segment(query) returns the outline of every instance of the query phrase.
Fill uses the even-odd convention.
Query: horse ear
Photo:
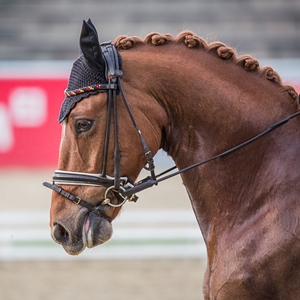
[[[96,71],[104,71],[105,69],[105,64],[102,56],[102,52],[100,46],[96,29],[91,20],[89,19],[87,22],[83,21],[82,29],[80,37],[80,47],[83,54],[87,63],[91,70]]]

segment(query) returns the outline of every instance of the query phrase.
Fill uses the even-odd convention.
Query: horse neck
[[[170,53],[169,57],[162,55],[153,61],[148,60],[146,64],[141,66],[141,70],[154,69],[153,73],[144,81],[144,89],[156,99],[164,109],[168,117],[168,124],[164,128],[163,149],[172,157],[179,169],[183,168],[218,154],[256,135],[274,123],[296,111],[296,105],[284,91],[276,84],[262,79],[257,74],[249,72],[231,62],[225,61],[204,52],[200,53],[191,52],[188,56],[181,53]],[[259,180],[272,170],[267,166],[268,156],[273,149],[273,135],[242,149],[237,153],[191,170],[182,174],[183,182],[187,189],[200,226],[205,238],[213,221],[228,220],[234,213],[237,222],[236,211],[243,206],[253,210],[257,209],[258,200],[250,203],[250,199],[260,199],[271,187]],[[142,73],[138,76],[141,83],[145,77]],[[282,147],[277,140],[278,148]]]
[[[274,123],[295,112],[298,106],[279,85],[265,80],[256,74],[246,71],[232,62],[225,61],[205,52],[192,52],[193,55],[180,54],[171,53],[171,62],[163,58],[158,64],[163,66],[160,76],[155,72],[154,87],[147,79],[147,89],[151,91],[157,100],[164,108],[168,117],[168,125],[164,127],[165,135],[163,147],[182,169],[188,163],[193,163],[206,156],[217,154],[259,133]]]

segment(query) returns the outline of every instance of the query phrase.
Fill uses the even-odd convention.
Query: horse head
[[[80,38],[80,46],[83,54],[74,62],[64,100],[60,112],[59,121],[62,125],[62,132],[58,168],[53,177],[53,185],[48,184],[53,190],[50,218],[53,239],[64,247],[69,254],[78,254],[88,247],[93,247],[107,241],[112,235],[112,221],[118,214],[123,203],[127,200],[134,200],[136,196],[123,193],[132,186],[142,168],[147,164],[153,164],[152,156],[157,152],[160,146],[161,136],[161,108],[154,104],[150,107],[146,99],[149,95],[143,95],[138,92],[130,95],[131,104],[121,97],[123,91],[119,79],[122,74],[121,67],[121,58],[112,44],[108,43],[100,45],[95,27],[89,19],[88,23],[84,21]],[[154,114],[151,122],[145,117],[145,113],[150,111]],[[145,141],[142,132],[148,137]]]

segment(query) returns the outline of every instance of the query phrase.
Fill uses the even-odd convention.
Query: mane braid
[[[113,42],[118,50],[127,50],[137,45],[149,45],[160,46],[169,43],[183,44],[188,48],[193,48],[202,49],[210,53],[214,53],[220,58],[224,60],[229,60],[242,67],[245,71],[256,72],[260,76],[265,79],[275,83],[282,87],[295,102],[300,97],[293,87],[288,85],[283,85],[282,80],[277,72],[276,72],[270,67],[265,67],[261,69],[258,61],[249,55],[245,55],[238,57],[236,51],[232,48],[220,42],[213,42],[209,44],[202,38],[189,31],[183,31],[175,38],[170,34],[162,34],[154,32],[147,35],[144,40],[135,36],[132,37],[122,36],[117,37]]]

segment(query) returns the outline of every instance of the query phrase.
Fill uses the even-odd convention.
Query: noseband
[[[101,174],[95,174],[57,170],[53,173],[52,184],[44,181],[43,185],[53,190],[67,199],[86,208],[111,222],[113,220],[102,212],[103,205],[109,205],[113,207],[120,207],[127,201],[131,201],[136,202],[138,198],[135,194],[143,190],[158,184],[160,182],[180,174],[194,168],[231,153],[249,144],[282,125],[300,114],[299,111],[274,124],[255,136],[217,155],[167,175],[164,175],[176,169],[175,166],[157,175],[155,173],[155,168],[153,158],[151,153],[134,118],[127,100],[125,96],[121,81],[122,72],[119,67],[117,50],[113,44],[109,43],[102,43],[101,48],[106,67],[106,77],[109,84],[101,84],[72,91],[64,92],[68,95],[76,95],[92,89],[99,89],[106,90],[108,95],[107,100],[107,114],[102,171]],[[142,180],[134,184],[126,177],[120,175],[120,152],[118,140],[118,124],[117,103],[116,96],[119,91],[128,113],[138,135],[143,148],[146,159],[146,164],[145,169],[149,171],[150,175]],[[106,187],[104,198],[98,206],[94,206],[58,186],[59,185],[73,185]],[[109,141],[110,131],[111,115],[113,115],[114,120],[114,177],[107,176],[107,164]],[[110,197],[110,193],[114,194],[118,200],[118,204],[114,204]]]

